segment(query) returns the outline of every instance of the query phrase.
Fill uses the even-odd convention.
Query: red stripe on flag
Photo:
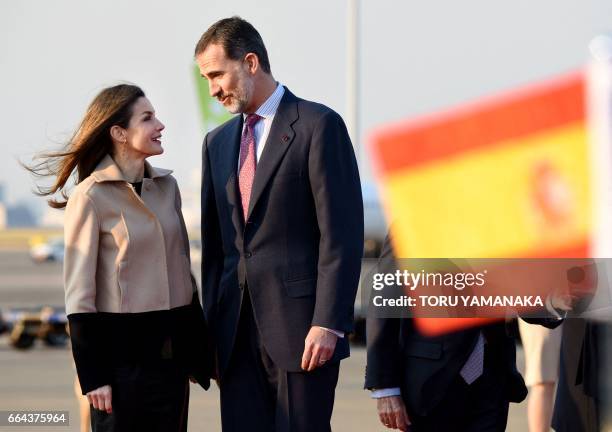
[[[584,75],[581,71],[564,77],[527,87],[443,113],[391,126],[384,127],[372,135],[372,146],[382,173],[387,174],[410,167],[499,143],[511,139],[515,139],[575,122],[584,120],[586,108]]]
[[[551,248],[541,247],[536,251],[531,253],[527,253],[521,256],[521,258],[587,258],[592,256],[591,243],[588,239],[584,239],[573,244],[568,244],[561,247]]]
[[[434,337],[463,330],[470,328],[483,326],[497,322],[502,322],[503,318],[424,318],[416,317],[414,319],[417,330],[422,334],[429,337]]]

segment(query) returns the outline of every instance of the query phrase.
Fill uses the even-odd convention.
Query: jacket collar
[[[97,166],[91,175],[95,180],[96,182],[115,181],[126,181],[121,171],[111,156],[107,154]],[[148,174],[148,178],[153,179],[166,176],[172,173],[172,170],[152,167],[146,160],[145,162],[145,172]]]

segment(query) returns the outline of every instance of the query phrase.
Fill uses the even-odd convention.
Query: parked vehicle
[[[45,306],[40,308],[14,309],[0,313],[0,335],[4,333],[8,333],[10,345],[18,349],[28,349],[32,347],[37,339],[42,340],[46,346],[64,346],[68,340],[68,336],[66,328],[67,320],[64,308]]]
[[[64,258],[64,242],[62,238],[53,238],[46,242],[36,243],[31,246],[30,251],[30,256],[32,260],[38,263],[49,262],[62,262]]]

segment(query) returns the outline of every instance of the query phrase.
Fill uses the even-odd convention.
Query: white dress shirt
[[[254,113],[263,118],[254,125],[254,132],[256,152],[256,162],[259,163],[260,159],[268,137],[272,123],[276,114],[279,105],[285,91],[284,87],[278,82],[276,89],[264,103]],[[246,126],[246,116],[249,114],[243,114],[243,133]],[[239,163],[238,161],[237,167],[239,167]],[[240,154],[238,160],[240,160]]]

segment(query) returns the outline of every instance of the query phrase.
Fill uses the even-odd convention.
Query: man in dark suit
[[[348,333],[352,330],[354,301],[359,278],[363,245],[363,207],[357,163],[345,125],[338,114],[323,105],[300,99],[274,80],[265,47],[259,33],[247,22],[238,17],[219,20],[205,32],[196,47],[195,56],[202,75],[209,82],[210,94],[221,102],[228,111],[239,114],[207,135],[203,147],[202,214],[202,269],[204,310],[213,335],[221,397],[223,430],[278,431],[329,431],[340,360],[349,356]]]
[[[604,380],[604,375],[600,373],[607,368],[601,363],[603,351],[601,343],[603,324],[594,322],[580,318],[567,318],[564,324],[562,340],[559,379],[556,394],[552,424],[552,428],[557,432],[596,432],[601,430],[602,405],[601,400],[600,382]]]
[[[380,420],[386,427],[417,432],[422,431],[505,431],[509,402],[521,402],[527,396],[527,388],[516,366],[515,342],[508,333],[506,325],[502,323],[460,331],[436,337],[425,337],[416,330],[411,319],[367,318],[367,362],[365,388],[373,391],[372,396],[377,399]],[[389,237],[385,241],[377,269],[377,273],[393,273],[397,268]],[[529,322],[541,324],[553,328],[562,321],[551,316],[550,319],[528,319]]]

